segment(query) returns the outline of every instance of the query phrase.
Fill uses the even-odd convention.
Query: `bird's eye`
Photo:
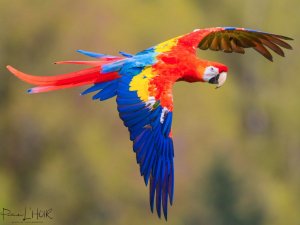
[[[214,69],[212,66],[210,69],[213,73]]]

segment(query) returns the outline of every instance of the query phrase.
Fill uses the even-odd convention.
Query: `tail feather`
[[[31,94],[46,92],[51,91],[63,89],[68,88],[79,86],[91,84],[87,82],[86,84],[82,83],[74,84],[65,85],[57,86],[39,86],[28,89],[27,92]]]
[[[35,76],[24,73],[10,66],[7,66],[7,69],[13,74],[20,79],[30,84],[39,86],[28,90],[29,93],[37,93],[55,90],[73,87],[85,85],[105,82],[113,80],[118,78],[119,76],[117,72],[102,74],[100,73],[101,69],[101,66],[94,66],[94,67],[70,73],[53,76]]]
[[[59,61],[54,64],[76,64],[92,66],[93,67],[74,72],[52,76],[36,76],[24,73],[8,65],[7,68],[10,72],[20,79],[30,84],[37,85],[37,87],[32,88],[27,91],[30,93],[37,93],[55,90],[73,87],[85,85],[102,83],[111,81],[119,78],[118,72],[114,71],[104,71],[103,66],[112,64],[111,67],[115,67],[115,64],[119,65],[124,65],[124,56],[114,56],[80,50],[78,52],[91,57],[99,59],[95,61]]]
[[[94,61],[63,61],[54,62],[54,64],[79,64],[84,65],[99,66],[111,63],[122,60],[123,59],[125,58],[121,57],[116,57],[114,58],[101,58],[100,60]]]
[[[54,62],[54,64],[76,64],[85,65],[96,66],[100,66],[104,64],[104,61],[57,61],[59,62]]]
[[[121,57],[118,57],[110,55],[103,54],[99,53],[91,52],[83,50],[77,50],[77,52],[87,56],[100,59],[105,58],[107,59],[108,58],[112,59],[119,58]]]

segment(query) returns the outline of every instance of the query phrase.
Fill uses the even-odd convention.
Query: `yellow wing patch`
[[[175,46],[177,45],[177,43],[178,39],[182,36],[178,36],[180,37],[176,37],[167,41],[163,42],[159,44],[155,47],[155,52],[161,53],[169,51]]]
[[[129,90],[132,91],[137,91],[137,94],[140,99],[145,102],[149,100],[149,83],[152,78],[156,76],[157,75],[153,73],[152,67],[147,67],[139,74],[133,77],[130,83],[130,87]]]
[[[130,83],[130,87],[129,90],[132,91],[137,91],[137,94],[140,99],[145,102],[149,100],[149,86],[150,80],[156,76],[157,74],[153,71],[152,67],[145,67],[147,68],[143,69],[141,73],[133,77]],[[182,36],[179,36],[159,44],[155,46],[155,52],[157,53],[161,53],[170,51],[173,47],[177,45],[178,39]]]

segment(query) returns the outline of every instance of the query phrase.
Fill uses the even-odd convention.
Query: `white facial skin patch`
[[[206,67],[206,68],[203,75],[203,80],[207,82],[208,81],[212,78],[219,74],[219,69],[213,66],[208,66],[210,67]]]

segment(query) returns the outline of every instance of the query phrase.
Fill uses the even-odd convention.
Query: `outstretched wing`
[[[165,84],[163,92],[155,86],[155,81],[159,76],[155,70],[150,66],[146,67],[134,67],[129,70],[120,78],[119,85],[117,92],[117,102],[119,114],[125,125],[128,129],[130,133],[130,138],[133,142],[133,149],[136,154],[136,158],[137,162],[140,166],[140,172],[144,179],[146,186],[150,178],[150,203],[151,211],[153,212],[155,198],[157,214],[161,217],[161,206],[165,217],[167,220],[168,200],[171,205],[173,201],[174,183],[174,169],[173,162],[174,154],[173,143],[171,135],[172,111],[172,104],[173,106],[171,87],[172,89],[172,83]]]
[[[294,39],[285,36],[268,33],[249,29],[242,28],[228,27],[219,27],[217,28],[213,28],[198,30],[188,34],[181,37],[181,42],[185,44],[189,45],[195,49],[197,47],[202,50],[210,49],[216,51],[222,51],[226,53],[230,53],[234,52],[244,54],[245,52],[244,48],[252,48],[261,54],[269,60],[272,61],[273,58],[270,52],[267,48],[271,49],[279,55],[284,57],[284,53],[282,48],[293,49],[289,44],[284,41],[288,40],[292,40]]]

